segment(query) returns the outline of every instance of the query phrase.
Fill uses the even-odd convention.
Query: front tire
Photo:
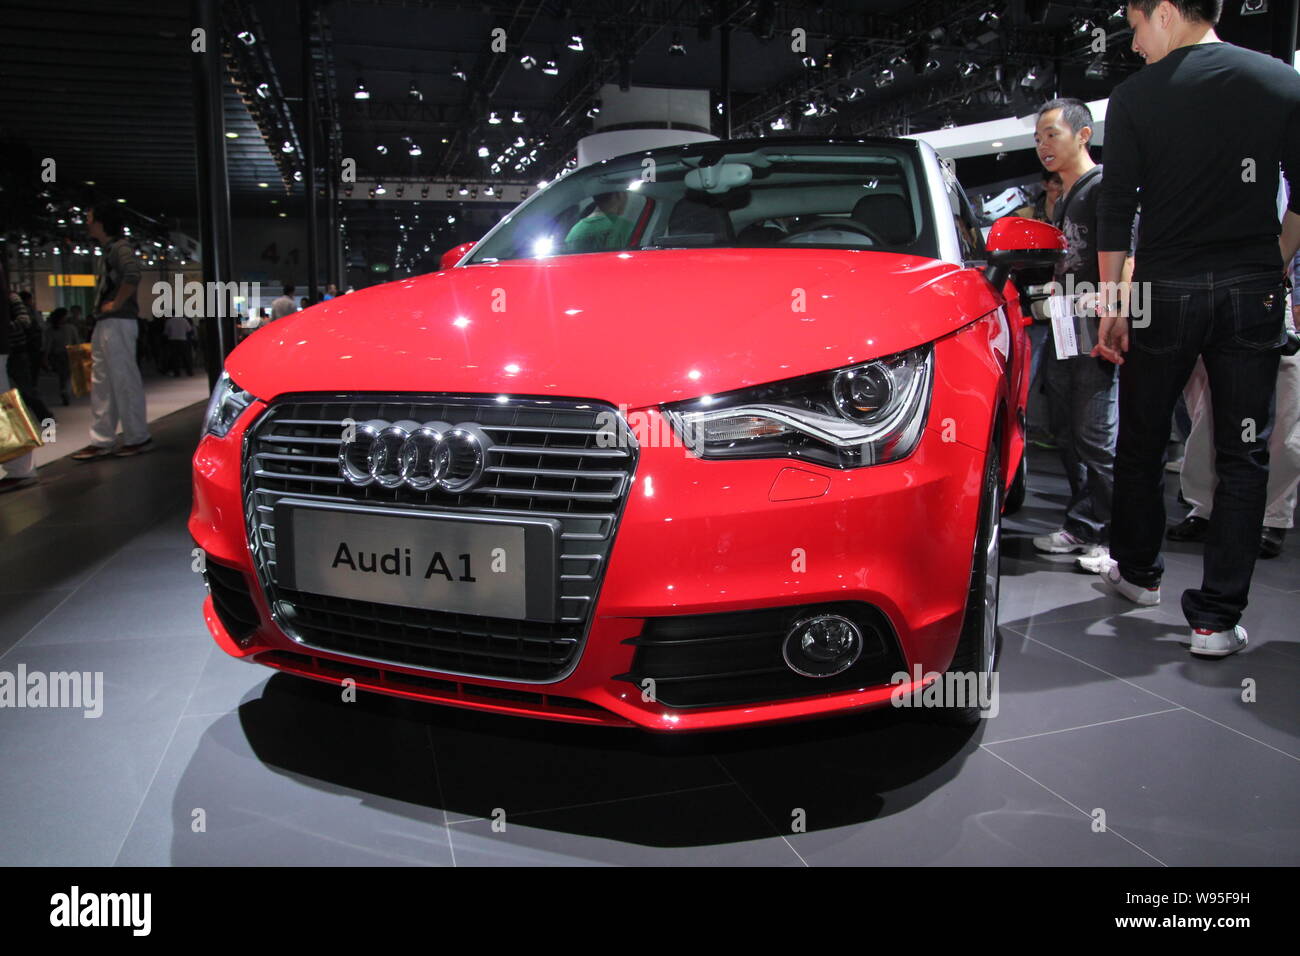
[[[979,689],[990,688],[992,675],[996,669],[1000,644],[997,622],[1000,591],[1000,540],[1002,505],[1002,493],[999,446],[996,441],[989,450],[982,490],[975,548],[962,631],[948,673],[956,675],[976,673]],[[944,722],[971,727],[980,720],[981,709],[977,701],[973,706],[953,706],[951,702],[941,711]]]

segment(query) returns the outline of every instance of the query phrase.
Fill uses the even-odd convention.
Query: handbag
[[[12,389],[0,395],[0,463],[11,461],[44,445],[36,424],[21,398],[17,389]]]
[[[91,342],[66,346],[73,396],[82,397],[90,395],[93,366],[93,355]]]

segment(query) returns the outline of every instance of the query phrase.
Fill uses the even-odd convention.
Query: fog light
[[[810,677],[826,677],[833,676],[847,669],[860,657],[863,646],[862,633],[854,622],[842,616],[826,614],[803,619],[792,626],[783,642],[783,656],[788,666],[797,673]]]

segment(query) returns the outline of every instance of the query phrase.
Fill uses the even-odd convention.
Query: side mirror
[[[476,243],[472,242],[466,242],[450,249],[441,256],[440,263],[440,270],[446,270],[452,268],[460,262],[470,251]]]
[[[1041,221],[1012,216],[999,218],[993,225],[986,242],[987,262],[986,277],[1000,291],[1012,271],[1033,266],[1054,265],[1068,248],[1064,234],[1058,229]]]

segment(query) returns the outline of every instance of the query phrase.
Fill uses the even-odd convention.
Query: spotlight
[[[515,124],[521,124],[525,122],[525,118],[520,111],[516,110],[512,113],[511,121]]]
[[[932,73],[940,69],[941,64],[937,59],[932,56],[926,59],[922,67],[921,73],[925,74]]]
[[[293,175],[293,179],[298,182],[302,182],[304,177],[303,170],[294,170]]]
[[[453,78],[463,82],[467,82],[467,75],[462,68],[459,62],[455,62],[452,66],[451,75]]]
[[[255,36],[250,32],[245,30],[237,33],[237,38],[243,42],[247,46],[252,46],[256,41]]]
[[[864,89],[855,86],[848,90],[844,98],[850,102],[856,101],[864,95]]]
[[[239,133],[232,131],[227,131],[225,134],[226,138],[233,140],[239,138]]]
[[[466,186],[462,185],[457,191],[458,195],[465,196],[469,194],[469,190]]]
[[[495,190],[493,186],[487,186],[485,190],[485,196],[495,196]]]
[[[522,149],[526,144],[524,138],[520,136],[516,138],[512,146],[516,149]]]
[[[375,148],[378,153],[385,156],[388,152],[388,148],[385,144],[381,143],[377,143]]]
[[[422,150],[418,143],[411,141],[408,150],[408,155],[415,157],[422,155]]]
[[[683,43],[680,32],[674,32],[668,50],[669,55],[678,56],[682,56],[686,55],[686,48]]]
[[[817,64],[815,57],[807,55],[802,58],[802,65],[806,68],[815,68]]]
[[[977,19],[980,24],[988,28],[996,28],[1000,22],[1000,16],[996,11],[988,10],[980,14]]]
[[[503,121],[496,111],[491,111],[488,118],[488,123],[492,125],[498,125]]]
[[[814,101],[809,101],[803,106],[802,114],[806,117],[816,116],[818,113],[818,104]]]
[[[567,47],[571,50],[577,52],[583,52],[584,48],[583,41],[583,37],[579,34],[572,34],[571,39]]]
[[[377,183],[374,188],[377,195],[382,195],[386,194],[386,190],[382,183]]]
[[[361,79],[358,79],[357,86],[354,95],[354,99],[359,100],[367,100],[370,98],[370,94],[364,83]]]
[[[480,158],[484,158],[489,157],[490,151],[486,145],[481,145],[477,150],[477,154]]]
[[[967,60],[958,65],[958,71],[959,75],[964,78],[968,78],[972,76],[980,70],[979,64],[969,60]]]
[[[282,144],[281,149],[283,153],[293,153],[295,149],[291,141],[286,139]]]
[[[413,78],[410,83],[408,92],[411,99],[417,101],[422,101],[422,94],[417,85],[415,80]]]
[[[769,124],[771,130],[777,132],[783,131],[789,128],[789,124],[784,116],[778,116],[776,119],[772,120]]]
[[[554,76],[558,75],[558,65],[556,60],[552,59],[548,59],[542,69],[542,72],[547,75]]]
[[[881,69],[875,74],[874,83],[877,88],[883,88],[891,84],[895,81],[895,74],[892,68],[887,67]]]
[[[900,53],[901,54],[895,54],[888,62],[888,66],[893,70],[898,70],[908,65],[908,61],[907,57]]]
[[[269,98],[270,94],[270,90],[269,83],[263,82],[258,84],[255,90],[257,96],[263,99]]]
[[[594,100],[586,114],[588,118],[593,118],[601,112],[600,100]]]
[[[524,54],[519,61],[520,65],[526,70],[531,70],[536,66],[537,60],[532,56],[528,54]]]

